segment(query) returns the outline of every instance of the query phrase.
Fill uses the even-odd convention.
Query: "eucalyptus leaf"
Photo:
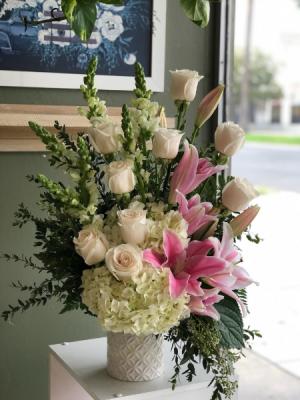
[[[181,5],[187,17],[194,23],[199,26],[203,28],[207,26],[209,22],[210,14],[210,4],[208,0],[180,0]]]
[[[243,326],[243,321],[241,313],[237,302],[233,299],[225,295],[225,298],[219,303],[214,306],[220,314],[220,321],[218,322],[219,328],[221,335],[221,345],[229,349],[235,348],[236,349],[240,349],[244,347]]]

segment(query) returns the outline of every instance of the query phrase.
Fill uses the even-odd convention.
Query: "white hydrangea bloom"
[[[145,248],[151,248],[162,249],[163,239],[163,230],[168,229],[174,231],[178,235],[182,242],[185,248],[189,241],[187,231],[188,227],[188,223],[184,220],[181,214],[177,211],[171,211],[165,214],[162,213],[161,207],[157,206],[156,220],[148,220],[148,236],[145,244]]]
[[[151,267],[145,267],[142,273],[134,277],[128,282],[117,281],[106,267],[84,270],[82,280],[83,288],[82,299],[83,303],[88,307],[91,312],[98,316],[100,323],[107,331],[129,333],[139,335],[157,334],[166,332],[172,327],[178,324],[180,320],[189,316],[189,310],[187,305],[189,301],[189,296],[184,294],[175,299],[171,298],[169,291],[168,279],[169,269],[158,270]]]

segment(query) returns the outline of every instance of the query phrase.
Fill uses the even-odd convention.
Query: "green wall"
[[[30,311],[23,315],[16,315],[12,325],[0,321],[0,399],[15,400],[46,400],[48,387],[48,353],[47,346],[51,344],[100,336],[101,332],[96,320],[87,317],[78,312],[69,313],[62,316],[58,315],[59,306],[53,301],[48,306]],[[34,186],[26,181],[25,175],[40,172],[54,176],[54,172],[50,170],[46,160],[41,153],[0,153],[0,211],[1,215],[0,234],[0,251],[23,253],[30,256],[33,252],[32,241],[33,234],[32,227],[28,226],[21,230],[12,227],[13,214],[21,200],[34,210],[38,192]],[[207,30],[200,30],[185,18],[176,0],[168,0],[166,51],[166,93],[168,88],[169,80],[168,70],[186,68],[197,70],[207,78],[200,82],[199,98],[212,87],[214,79],[214,56],[211,50],[215,37],[214,24],[212,20]],[[9,88],[0,88],[0,103],[11,103],[54,104],[60,105],[73,104],[78,105],[83,104],[79,91],[75,90],[64,90]],[[8,303],[14,303],[19,296],[18,292],[10,287],[10,282],[18,280],[30,283],[35,279],[41,279],[31,271],[23,269],[22,265],[7,264],[1,260],[0,271],[0,310],[4,309]],[[127,92],[103,92],[110,105],[119,106],[129,98]],[[167,94],[157,94],[156,99],[167,105],[168,116],[173,114],[174,110]],[[195,110],[196,101],[191,110]]]

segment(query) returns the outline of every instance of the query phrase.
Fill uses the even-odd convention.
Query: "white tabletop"
[[[127,397],[131,399],[138,399],[142,393],[143,398],[153,398],[153,392],[159,391],[158,400],[160,395],[172,395],[171,385],[168,381],[173,374],[173,362],[171,361],[173,353],[169,343],[165,341],[165,371],[163,376],[152,381],[146,382],[122,382],[110,377],[106,371],[106,338],[94,339],[54,345],[50,346],[51,353],[55,358],[84,389],[94,400],[108,400],[116,398],[118,394],[122,394],[122,398]],[[212,377],[207,375],[200,365],[197,369],[198,372],[192,383],[187,383],[183,376],[175,390],[175,394],[192,391],[206,388]]]

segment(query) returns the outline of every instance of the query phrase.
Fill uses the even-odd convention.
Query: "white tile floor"
[[[242,246],[245,265],[253,278],[260,282],[260,287],[249,287],[249,304],[251,313],[247,320],[251,326],[260,330],[264,338],[256,341],[253,347],[255,351],[278,365],[294,375],[300,377],[300,247],[300,193],[278,192],[262,196],[257,200],[262,209],[252,227],[252,233],[259,233],[265,240],[258,246],[247,241],[242,242]],[[300,390],[297,398],[300,399]]]

